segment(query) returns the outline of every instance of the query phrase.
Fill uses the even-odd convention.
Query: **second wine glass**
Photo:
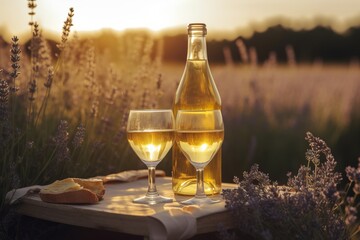
[[[221,111],[219,110],[206,110],[202,111],[192,110],[178,110],[176,118],[176,134],[175,138],[177,144],[186,157],[196,169],[196,174],[197,184],[196,193],[194,197],[180,203],[185,204],[193,204],[197,205],[210,204],[218,202],[220,200],[213,200],[207,197],[204,191],[204,178],[203,173],[204,169],[212,159],[221,146],[224,138],[224,126]]]

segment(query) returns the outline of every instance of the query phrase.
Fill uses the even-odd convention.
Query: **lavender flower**
[[[10,51],[11,52],[10,59],[11,63],[12,71],[10,74],[10,76],[12,80],[10,89],[12,92],[16,92],[18,89],[15,82],[16,79],[20,73],[19,71],[20,67],[19,63],[21,50],[18,42],[19,40],[17,36],[13,36],[15,37],[12,37],[12,43]]]
[[[35,8],[37,7],[36,0],[28,0],[28,7],[30,10],[31,11],[27,14],[29,14],[31,18],[31,21],[29,23],[30,26],[33,26],[34,25],[33,18],[34,14],[35,16]]]
[[[109,93],[105,96],[106,102],[107,104],[111,106],[114,105],[117,94],[118,91],[116,87],[113,87],[110,93]]]
[[[35,99],[35,95],[37,88],[37,82],[35,78],[34,78],[31,80],[30,81],[28,85],[29,86],[28,89],[28,93],[29,93],[28,97],[29,101],[34,101]]]
[[[356,207],[350,206],[346,206],[345,209],[345,221],[346,225],[351,225],[355,223],[357,219],[357,211]]]
[[[287,186],[278,186],[276,182],[271,182],[268,175],[259,170],[259,165],[255,164],[251,167],[250,172],[244,172],[242,181],[235,176],[234,181],[239,188],[223,190],[223,196],[225,200],[226,206],[231,212],[234,217],[237,229],[241,233],[252,237],[255,239],[290,239],[348,239],[349,235],[346,229],[346,224],[339,210],[340,199],[340,195],[336,188],[341,179],[341,175],[335,171],[336,163],[329,149],[324,141],[318,138],[314,137],[311,133],[307,133],[306,138],[308,141],[311,149],[306,152],[306,159],[308,162],[308,166],[301,166],[298,171],[297,175],[288,174],[289,177]],[[346,208],[348,215],[347,221],[352,222],[357,219],[354,218],[355,208]],[[325,155],[326,161],[321,164],[320,159],[320,153]],[[353,169],[349,169],[349,175],[353,177]],[[310,168],[310,163],[314,163],[315,169]]]
[[[316,155],[317,156],[321,153],[323,153],[328,159],[328,157],[332,157],[331,150],[326,144],[325,141],[317,137],[313,136],[313,134],[307,131],[305,139],[309,142],[309,145]]]
[[[73,148],[77,148],[81,146],[84,141],[86,131],[85,127],[81,124],[77,127],[75,135],[73,139],[72,144],[75,147]]]
[[[305,154],[305,157],[309,164],[311,162],[316,166],[320,164],[319,156],[320,155],[316,153],[312,150],[307,150]]]
[[[162,83],[162,74],[160,74],[159,73],[158,78],[156,82],[156,89],[159,90],[161,89]]]
[[[48,73],[46,81],[44,84],[45,87],[49,89],[50,89],[53,81],[54,75],[54,71],[52,67],[49,67],[48,69]]]
[[[120,122],[120,128],[116,134],[114,138],[114,142],[120,142],[124,136],[126,132],[126,126],[128,118],[130,101],[129,100],[129,94],[127,90],[125,90],[122,95],[121,100],[121,105],[119,110],[123,112]]]
[[[47,77],[49,72],[49,68],[51,68],[51,61],[52,63],[51,52],[50,47],[45,38],[41,36],[39,36],[37,40],[36,53],[36,58],[37,56],[36,62],[38,63],[39,67],[39,75],[41,78],[45,78]]]
[[[36,21],[35,23],[34,21],[32,28],[33,26],[33,33],[32,31],[33,36],[32,36],[30,49],[31,51],[31,74],[28,85],[28,98],[30,102],[34,101],[35,99],[35,94],[37,90],[37,79],[39,75],[39,68],[40,70],[39,63],[39,56],[40,36],[40,31],[39,26]]]
[[[94,100],[92,103],[90,112],[90,116],[93,118],[96,118],[98,116],[99,108],[99,102],[98,100]]]
[[[34,22],[33,26],[33,30],[32,32],[33,38],[37,38],[39,41],[40,44],[40,31],[39,24],[36,22]]]
[[[9,119],[9,101],[10,89],[7,81],[0,78],[0,151],[2,151],[2,148],[6,148],[7,146],[8,141],[11,139],[12,135],[12,128]]]
[[[101,117],[101,123],[102,121],[101,127],[101,131],[99,131],[103,134],[110,131],[113,124],[110,118],[108,117]]]
[[[345,210],[345,221],[346,225],[350,228],[354,228],[353,227],[358,220],[358,212],[360,192],[360,158],[358,158],[358,167],[356,168],[348,166],[345,170],[346,171],[346,175],[349,181],[350,181],[348,185],[348,192],[347,190],[345,197],[347,198],[342,202],[344,202]],[[359,234],[360,231],[360,227],[358,227],[354,229],[354,235]],[[350,191],[349,190],[352,190],[352,192]]]
[[[148,106],[148,104],[147,106],[148,102],[147,99],[149,94],[149,90],[146,88],[145,88],[143,93],[142,95],[140,108],[144,109],[149,107]]]
[[[0,122],[3,122],[7,120],[8,118],[9,96],[10,90],[9,85],[6,80],[0,79]]]
[[[68,130],[68,125],[67,121],[63,120],[62,119],[58,127],[57,133],[54,139],[55,147],[56,147],[55,152],[55,157],[56,163],[64,162],[65,161],[70,160],[70,152],[68,146],[67,147],[69,137],[67,136],[69,135]]]
[[[347,177],[350,182],[360,183],[360,157],[358,160],[358,167],[357,169],[353,168],[355,167],[347,166],[345,170],[346,174]]]
[[[91,47],[90,47],[86,53],[86,63],[85,82],[85,86],[90,89],[92,89],[95,84],[95,71],[96,67],[95,56],[95,50],[93,46]]]
[[[63,29],[62,33],[61,42],[58,46],[59,49],[62,50],[65,48],[65,45],[68,39],[68,37],[70,33],[70,29],[73,25],[72,23],[72,19],[74,15],[74,9],[70,7],[66,21],[64,23]]]

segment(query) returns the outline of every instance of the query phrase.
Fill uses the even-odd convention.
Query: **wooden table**
[[[167,177],[160,177],[156,179],[157,189],[162,195],[174,198],[174,203],[160,204],[151,206],[131,203],[134,198],[145,194],[147,187],[147,179],[126,183],[113,183],[105,184],[106,192],[103,200],[97,204],[91,205],[78,205],[54,204],[43,202],[37,194],[28,196],[23,198],[20,204],[17,205],[17,210],[20,214],[51,221],[67,224],[97,229],[115,231],[129,234],[147,236],[151,239],[185,239],[194,235],[198,234],[218,231],[220,222],[224,228],[232,228],[232,221],[230,213],[225,209],[223,200],[219,203],[203,207],[189,206],[185,207],[178,203],[188,197],[174,195],[171,189],[171,178]],[[236,184],[223,184],[223,188],[235,188]]]

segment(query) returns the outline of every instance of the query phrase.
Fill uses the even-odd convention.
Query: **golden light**
[[[74,7],[75,11],[75,15],[73,21],[75,30],[80,31],[91,31],[105,28],[117,30],[122,30],[136,28],[144,28],[155,31],[173,26],[176,17],[178,17],[172,13],[179,7],[176,3],[164,0],[158,0],[146,1],[142,0],[122,1],[115,1],[107,0],[99,1],[93,0],[79,1],[72,1],[68,0],[62,1],[44,1],[38,0],[39,9],[38,10],[40,17],[44,19],[44,23],[45,27],[54,29],[55,26],[61,30],[62,19],[66,19],[66,13],[70,7]]]
[[[161,147],[161,145],[148,144],[145,148],[147,153],[150,155],[148,155],[149,157],[149,161],[155,161],[159,160],[159,154]]]
[[[203,143],[200,147],[199,150],[202,152],[206,151],[208,148],[208,144],[207,143]]]
[[[345,30],[350,25],[358,24],[360,17],[360,1],[354,0],[345,0],[339,5],[337,0],[320,0],[316,1],[306,0],[291,3],[287,0],[270,1],[266,0],[228,0],[224,1],[214,0],[183,0],[179,1],[159,0],[66,0],[58,1],[36,0],[37,5],[34,21],[38,22],[45,33],[52,32],[57,33],[61,32],[69,8],[73,7],[75,11],[72,31],[94,31],[102,29],[111,29],[120,31],[127,29],[148,29],[154,31],[163,31],[180,29],[184,30],[190,22],[205,22],[209,30],[209,37],[216,37],[212,34],[233,38],[241,34],[245,36],[251,35],[254,31],[261,31],[271,24],[281,23],[288,27],[299,29],[305,28],[309,29],[317,24],[328,25],[340,32]],[[28,24],[30,18],[28,14],[27,1],[3,0],[0,10],[0,30],[6,35],[16,35],[24,33],[31,33]]]

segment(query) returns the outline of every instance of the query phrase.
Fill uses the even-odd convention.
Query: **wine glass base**
[[[173,199],[171,198],[166,197],[158,195],[158,196],[151,197],[145,196],[134,199],[133,202],[134,203],[144,204],[153,205],[161,203],[169,203],[173,202]]]
[[[208,205],[218,203],[222,200],[216,199],[216,200],[206,197],[201,198],[197,197],[194,197],[184,201],[181,201],[181,204],[186,205]]]

